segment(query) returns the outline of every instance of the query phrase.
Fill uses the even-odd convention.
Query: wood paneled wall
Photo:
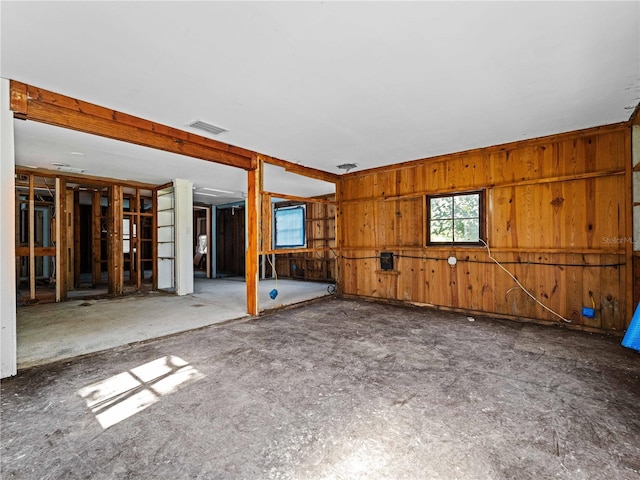
[[[614,125],[400,164],[343,176],[337,185],[340,262],[339,290],[344,294],[371,297],[528,319],[564,323],[561,319],[537,304],[518,287],[512,278],[495,264],[486,247],[426,246],[426,195],[483,190],[485,195],[486,235],[493,257],[503,264],[535,297],[579,328],[622,333],[631,318],[632,275],[630,269],[631,251],[623,240],[631,236],[630,151],[630,131],[628,125]],[[381,251],[394,252],[394,271],[381,271],[379,257]],[[582,306],[596,308],[596,318],[590,319],[582,315]],[[446,261],[452,254],[459,260],[453,268]]]

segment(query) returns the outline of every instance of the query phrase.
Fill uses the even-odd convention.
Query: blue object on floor
[[[633,316],[630,324],[622,341],[622,346],[639,351],[640,351],[640,304],[639,304]]]
[[[278,292],[276,289],[272,289],[269,294],[270,298],[273,300],[277,297],[278,293]]]

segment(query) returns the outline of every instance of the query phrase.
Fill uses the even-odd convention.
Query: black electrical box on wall
[[[394,266],[393,252],[381,252],[380,257],[380,266],[381,270],[393,270]]]

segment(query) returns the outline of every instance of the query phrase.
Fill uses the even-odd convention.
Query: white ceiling
[[[213,138],[289,161],[336,173],[338,163],[356,163],[360,169],[628,120],[640,100],[640,2],[71,2],[1,2],[1,77],[13,79],[181,129],[197,118],[229,130]],[[244,171],[42,125],[16,121],[17,164],[45,167],[55,160],[86,169],[86,173],[162,184],[173,178],[186,178],[197,185],[238,192],[230,197],[240,198],[247,180]],[[273,166],[266,172],[267,189],[285,193],[311,195],[331,192],[332,185],[316,181],[302,181]],[[74,150],[86,156],[69,155]],[[201,200],[230,200],[210,197]]]

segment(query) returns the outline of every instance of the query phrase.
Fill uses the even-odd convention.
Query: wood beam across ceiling
[[[16,81],[10,80],[10,105],[15,118],[35,121],[135,144],[248,170],[256,169],[254,152],[127,114],[52,92]]]
[[[284,168],[286,171],[311,178],[332,183],[337,183],[340,177],[340,175],[309,167],[267,156],[260,156],[263,158],[265,163]]]

